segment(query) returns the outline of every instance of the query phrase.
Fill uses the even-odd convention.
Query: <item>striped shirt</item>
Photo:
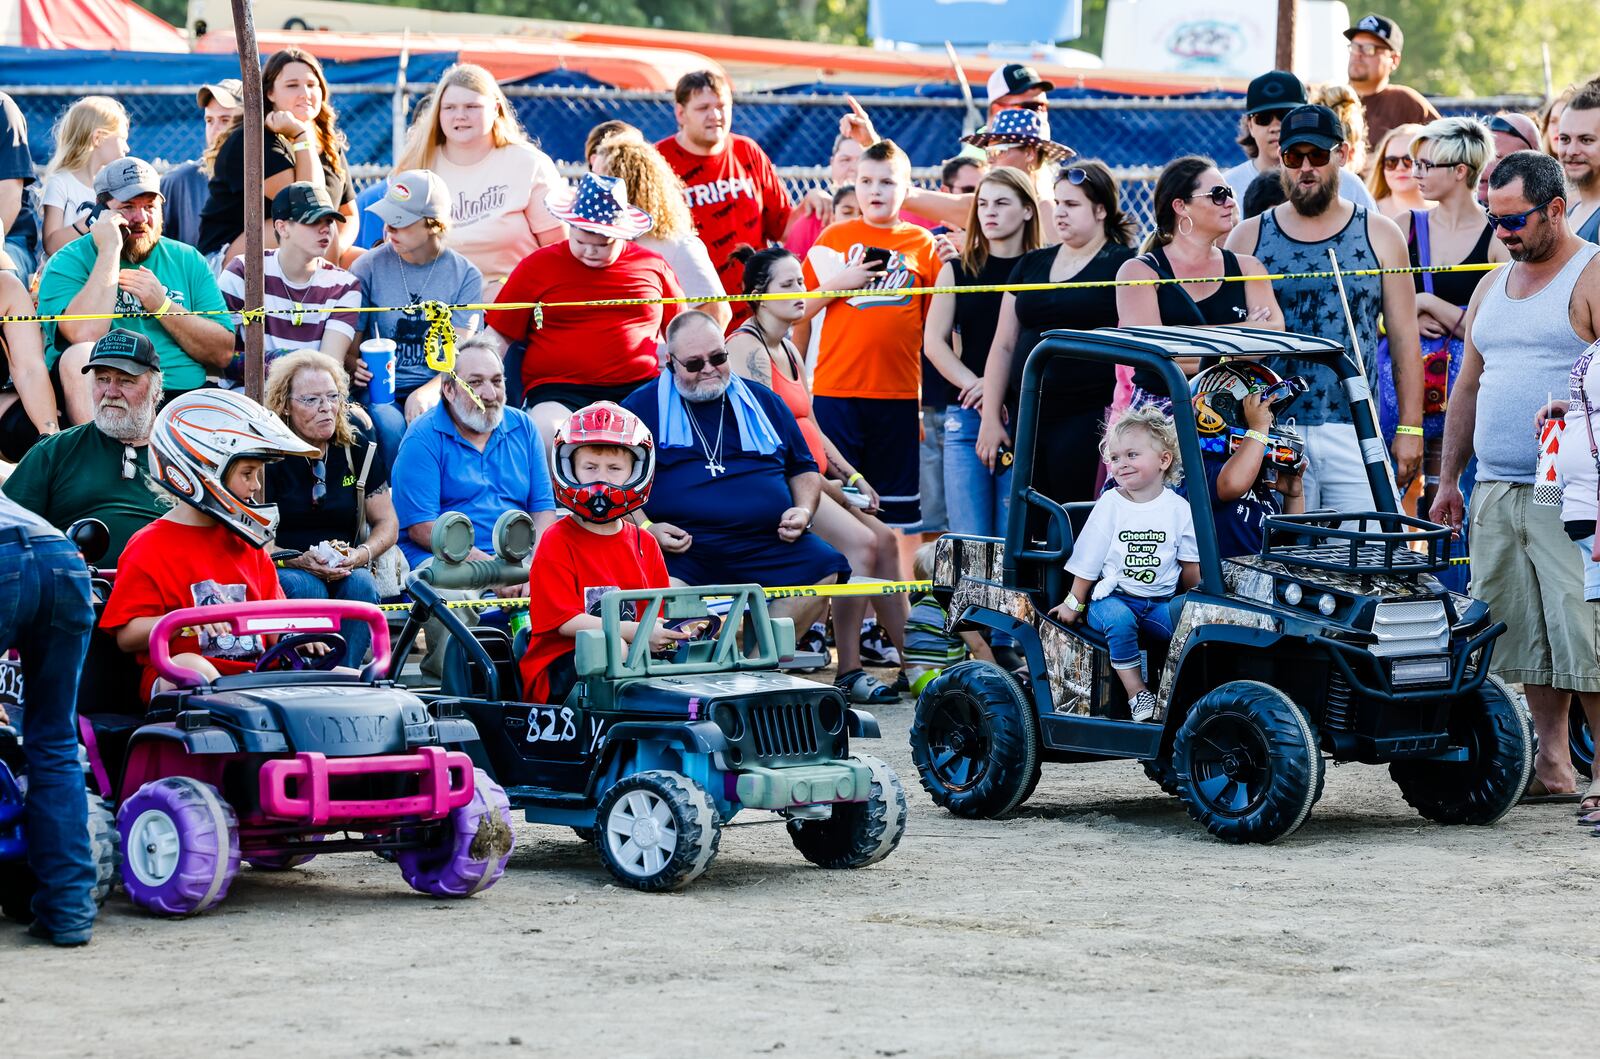
[[[358,309],[362,304],[361,285],[354,275],[319,258],[313,260],[312,276],[306,285],[292,285],[285,279],[275,250],[267,250],[264,259],[265,326],[264,356],[267,367],[282,354],[304,349],[320,349],[328,334],[342,335],[353,340],[361,324]],[[244,308],[244,259],[236,257],[223,272],[219,283],[226,307],[235,312]],[[243,357],[243,329],[236,329],[236,354],[225,375],[235,381],[242,381]]]

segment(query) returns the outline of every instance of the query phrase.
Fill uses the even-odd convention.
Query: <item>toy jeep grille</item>
[[[1443,653],[1448,647],[1450,628],[1443,601],[1439,599],[1378,604],[1372,628],[1378,642],[1370,649],[1373,655],[1384,657]]]
[[[817,735],[814,725],[815,712],[811,703],[756,703],[749,708],[748,718],[757,755],[763,759],[777,757],[810,756],[817,754]]]

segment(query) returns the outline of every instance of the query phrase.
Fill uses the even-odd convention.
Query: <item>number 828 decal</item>
[[[528,712],[526,742],[566,742],[574,740],[577,734],[574,711],[568,707],[532,706]]]

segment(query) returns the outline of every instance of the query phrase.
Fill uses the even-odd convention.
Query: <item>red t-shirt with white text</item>
[[[609,387],[646,381],[658,375],[657,340],[682,305],[670,304],[623,307],[574,306],[545,308],[542,328],[533,328],[533,309],[496,309],[486,313],[486,323],[510,341],[527,341],[522,371],[525,389],[551,382]],[[576,260],[565,240],[537,250],[519,262],[497,297],[497,303],[565,302],[682,297],[684,293],[671,267],[657,254],[628,242],[616,262],[604,268],[591,268]]]
[[[110,632],[138,618],[161,617],[172,611],[197,606],[284,598],[273,563],[266,549],[254,547],[222,525],[196,527],[161,518],[134,534],[119,559],[116,577],[99,624]],[[262,654],[263,642],[259,635],[213,637],[202,632],[199,636],[178,636],[170,640],[170,654],[195,653],[209,659],[223,676],[251,671]],[[140,692],[147,701],[157,675],[147,649],[137,656],[144,669]]]
[[[672,136],[655,145],[685,185],[685,195],[696,229],[729,294],[743,293],[743,266],[728,259],[741,244],[759,249],[782,238],[791,212],[790,200],[767,154],[749,137],[731,135],[725,149],[714,156],[696,155],[684,149]]]
[[[548,703],[548,669],[555,660],[574,650],[575,640],[558,632],[561,626],[574,617],[585,614],[600,615],[599,597],[613,589],[632,590],[668,587],[669,581],[663,554],[654,536],[625,520],[619,532],[609,535],[591,533],[575,515],[558,520],[541,536],[531,568],[530,587],[530,642],[519,664],[528,702]]]

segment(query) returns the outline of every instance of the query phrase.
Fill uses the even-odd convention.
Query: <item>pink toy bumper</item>
[[[453,810],[470,802],[474,793],[474,767],[468,754],[429,746],[408,754],[373,757],[331,758],[316,752],[301,752],[290,758],[268,760],[260,770],[260,796],[263,813],[268,817],[318,827],[349,821],[398,818],[443,819]],[[335,800],[330,793],[332,781],[348,777],[411,773],[418,778],[418,794],[401,797],[370,800]]]

